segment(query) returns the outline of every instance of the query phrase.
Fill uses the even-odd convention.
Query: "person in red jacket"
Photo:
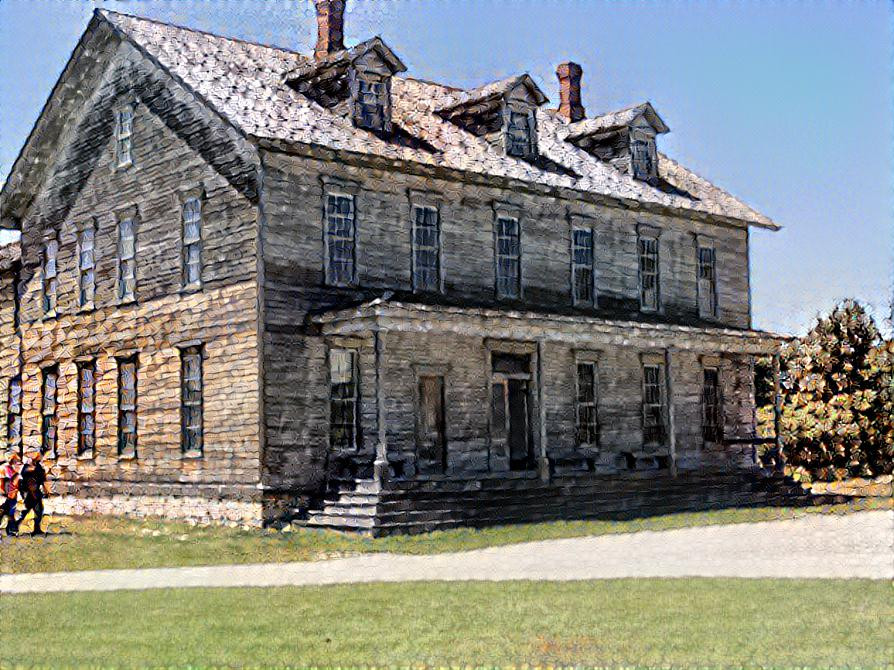
[[[0,520],[3,516],[7,516],[6,534],[11,537],[17,534],[18,526],[15,517],[21,474],[21,458],[17,453],[13,453],[6,464],[0,470],[0,500],[2,504],[0,508]]]

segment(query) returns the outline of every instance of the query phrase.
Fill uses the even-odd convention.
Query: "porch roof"
[[[405,332],[458,335],[524,341],[550,341],[597,348],[601,346],[627,346],[645,349],[671,349],[761,355],[773,353],[788,336],[758,330],[709,327],[610,319],[581,315],[569,315],[507,309],[437,305],[418,302],[396,301],[383,297],[352,307],[334,310],[312,316],[310,321],[318,326],[324,335],[358,335],[371,332]]]

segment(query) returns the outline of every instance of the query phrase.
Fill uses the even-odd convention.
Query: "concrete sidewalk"
[[[871,511],[841,515],[812,514],[795,520],[704,527],[533,542],[465,552],[423,556],[376,554],[315,562],[100,571],[0,576],[0,593],[131,590],[158,588],[284,586],[371,582],[493,580],[576,580],[631,577],[712,577],[853,578],[894,579],[894,511]]]

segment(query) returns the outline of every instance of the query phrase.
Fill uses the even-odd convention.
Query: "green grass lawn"
[[[126,568],[317,560],[335,556],[374,552],[425,554],[474,549],[535,540],[678,528],[694,526],[783,519],[815,513],[845,513],[862,509],[892,508],[891,499],[872,499],[843,505],[807,508],[768,507],[667,515],[629,521],[573,521],[507,526],[482,529],[457,529],[412,536],[373,538],[327,531],[300,529],[289,532],[253,529],[248,530],[215,526],[193,526],[183,523],[155,520],[138,521],[103,517],[58,517],[44,525],[52,534],[47,538],[22,537],[11,541],[5,537],[0,540],[0,573],[13,573]],[[26,521],[22,530],[28,532],[30,522]]]
[[[36,631],[41,644],[34,644],[28,635],[3,635],[1,666],[125,666],[444,665],[570,664],[681,667],[891,667],[894,652],[892,586],[885,581],[835,580],[638,579],[583,582],[417,583],[262,589],[198,589],[2,596],[3,618],[16,631]]]

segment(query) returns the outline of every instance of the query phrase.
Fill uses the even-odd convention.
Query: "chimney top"
[[[315,60],[320,60],[331,54],[345,49],[343,30],[344,22],[345,0],[315,0],[318,30],[317,39],[314,54]]]
[[[570,61],[559,64],[556,71],[560,86],[560,105],[557,112],[571,122],[581,121],[585,116],[585,110],[581,101],[581,85],[582,69],[579,64]]]

